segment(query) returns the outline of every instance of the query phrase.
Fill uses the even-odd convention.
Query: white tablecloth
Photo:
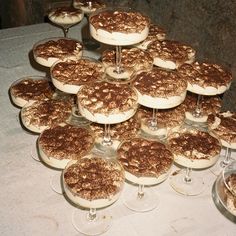
[[[0,184],[1,188],[0,201],[0,235],[8,236],[31,235],[49,236],[56,235],[82,235],[73,228],[71,221],[71,215],[74,208],[63,196],[52,191],[49,181],[56,171],[49,168],[31,158],[31,152],[35,147],[37,136],[28,133],[22,129],[18,117],[20,110],[12,105],[9,99],[8,90],[12,82],[22,77],[30,75],[44,75],[49,71],[38,65],[32,58],[32,51],[33,44],[42,39],[63,36],[61,29],[46,23],[41,24],[3,30],[0,31],[0,113],[1,120],[0,127]],[[103,235],[122,236],[141,236],[145,235],[152,236],[162,235],[169,236],[175,235],[182,236],[198,235],[227,236],[236,236],[236,225],[217,209],[212,199],[212,186],[216,177],[208,170],[203,170],[201,175],[205,178],[206,189],[202,194],[192,197],[176,193],[170,186],[168,180],[152,188],[159,194],[160,204],[155,210],[144,213],[139,213],[132,211],[125,207],[122,201],[122,197],[114,204],[107,209],[113,215],[113,226]],[[80,25],[74,27],[70,30],[69,37],[81,39],[80,26],[85,24],[84,20]],[[99,53],[86,52],[85,54],[99,59]],[[131,188],[128,184],[124,188]],[[236,157],[236,153],[231,154]]]

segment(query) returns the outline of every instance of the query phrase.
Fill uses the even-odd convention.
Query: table
[[[73,228],[71,221],[71,215],[74,208],[63,196],[52,191],[49,182],[51,176],[55,174],[55,171],[32,159],[31,152],[35,147],[37,135],[33,135],[23,130],[18,119],[20,110],[12,105],[9,99],[8,90],[12,82],[19,78],[30,75],[45,75],[47,69],[39,66],[32,58],[32,48],[34,43],[45,38],[64,36],[61,29],[46,23],[8,29],[0,30],[0,103],[1,111],[0,116],[1,120],[0,127],[0,184],[1,188],[0,201],[1,205],[0,212],[0,235],[9,236],[32,235],[36,236],[69,235],[82,235]],[[169,236],[190,236],[197,235],[236,236],[236,223],[229,219],[217,208],[212,199],[212,186],[216,177],[208,170],[201,171],[206,183],[206,189],[201,195],[189,197],[178,194],[170,187],[168,179],[153,188],[160,197],[160,204],[155,210],[144,213],[134,212],[125,207],[122,201],[122,197],[114,204],[107,209],[113,216],[113,226],[103,235],[108,236],[141,236],[145,235],[150,236],[164,235]],[[81,40],[81,28],[87,23],[83,20],[80,24],[71,28],[68,36]],[[99,52],[88,52],[84,54],[99,59]],[[236,152],[232,152],[232,156],[236,157]],[[126,183],[125,188],[131,188]]]

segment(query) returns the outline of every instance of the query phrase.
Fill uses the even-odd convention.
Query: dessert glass
[[[233,161],[226,166],[224,168],[222,172],[223,178],[224,183],[227,188],[234,196],[235,198],[236,196],[236,161]],[[229,178],[230,176],[232,179],[232,180],[230,183]]]
[[[60,26],[63,29],[64,37],[68,37],[69,28],[79,23],[83,19],[84,15],[84,14],[81,10],[70,7],[65,6],[57,7],[55,5],[55,8],[51,9],[48,15],[49,20],[56,25]]]
[[[209,134],[208,132],[190,128],[184,128],[181,133],[174,133],[170,135],[167,142],[175,157],[174,162],[179,165],[185,167],[185,169],[181,169],[177,170],[171,174],[170,179],[170,185],[175,191],[188,196],[199,195],[204,191],[205,187],[205,183],[203,178],[199,171],[208,168],[216,163],[218,159],[220,153],[221,147],[220,141],[215,137]],[[196,138],[195,133],[198,135],[198,132],[205,134],[211,138],[211,142],[207,145],[211,146],[213,141],[217,146],[217,150],[214,152],[214,156],[211,154],[205,154],[204,146],[200,147],[195,143],[191,144],[192,140],[186,141],[182,141],[183,145],[187,147],[192,146],[189,151],[185,151],[180,154],[176,151],[176,153],[171,144],[176,137],[180,137],[187,134],[194,135]],[[202,144],[206,142],[201,136]],[[198,159],[194,158],[195,155],[198,155],[200,158]],[[208,157],[204,158],[204,155],[211,155]],[[198,171],[193,171],[193,169],[196,170]],[[202,158],[203,154],[203,160]]]
[[[124,167],[126,180],[130,183],[137,186],[127,189],[123,195],[123,201],[126,206],[130,209],[134,211],[141,212],[145,212],[150,211],[154,209],[158,206],[159,202],[159,198],[157,194],[153,191],[151,187],[160,183],[167,179],[171,169],[173,162],[173,155],[164,144],[159,142],[156,140],[147,139],[140,137],[135,137],[135,138],[128,140],[123,141],[118,148],[117,152],[119,161]],[[149,188],[145,188],[146,185]]]
[[[112,218],[106,210],[100,208],[105,208],[117,201],[124,186],[124,170],[117,160],[98,156],[93,154],[91,155],[82,157],[78,162],[70,162],[63,171],[63,185],[67,198],[76,205],[77,209],[74,210],[72,214],[72,222],[74,227],[80,232],[87,235],[97,235],[105,232],[111,227]],[[81,207],[88,209],[84,211]]]

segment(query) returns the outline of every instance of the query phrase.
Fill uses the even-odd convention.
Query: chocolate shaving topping
[[[133,71],[148,69],[151,69],[153,64],[153,59],[148,52],[145,51],[137,48],[133,48],[129,49],[122,49],[121,56],[121,66],[127,70],[127,69]],[[109,66],[115,66],[116,64],[116,54],[115,50],[107,50],[103,52],[102,57],[102,61],[106,67]]]
[[[210,159],[220,154],[221,148],[219,141],[208,133],[203,131],[195,130],[193,131],[186,131],[181,133],[175,133],[171,136],[170,137],[168,141],[168,144],[174,155],[181,155],[185,156],[185,157],[193,160],[206,159]]]
[[[50,158],[54,158],[59,160],[66,159],[77,160],[84,155],[86,155],[92,149],[94,142],[94,137],[88,129],[76,126],[68,125],[61,126],[57,125],[59,126],[52,127],[43,131],[40,136],[38,142],[41,148],[46,155]]]
[[[103,11],[98,13],[90,17],[90,23],[96,30],[101,29],[110,32],[134,33],[139,33],[143,31],[146,27],[149,27],[150,22],[149,18],[136,11],[126,11],[118,10],[116,11],[110,10]]]
[[[122,169],[116,164],[105,159],[93,157],[94,158],[83,158],[78,161],[67,168],[64,173],[64,179],[66,184],[70,190],[73,194],[87,200],[108,199],[120,192],[123,186],[124,180],[124,174]]]
[[[31,125],[38,127],[44,126],[51,127],[61,123],[64,123],[69,117],[72,109],[72,105],[70,102],[61,100],[40,100],[42,101],[37,101],[35,102],[31,105],[22,109],[22,116],[26,124]]]
[[[154,97],[159,97],[166,98],[172,96],[178,96],[185,92],[187,88],[187,82],[181,77],[179,75],[176,71],[170,71],[162,69],[157,67],[153,67],[151,71],[145,71],[138,73],[135,77],[133,82],[133,86],[143,95],[148,95]]]
[[[138,133],[140,129],[141,125],[139,120],[136,115],[128,120],[127,121],[116,124],[114,124],[110,125],[110,134],[112,139],[116,139],[120,141],[127,139],[129,139],[135,137]],[[96,123],[92,123],[90,126],[92,130],[95,134],[95,136],[100,137],[104,137],[104,125],[103,125]]]
[[[220,97],[218,96],[204,96],[201,101],[201,109],[202,115],[207,115],[219,113],[221,109],[221,105],[222,101]],[[185,112],[189,112],[191,113],[195,111],[197,102],[198,95],[191,93],[187,93],[186,97],[182,105],[184,108]]]
[[[40,100],[48,98],[52,98],[53,94],[54,94],[55,90],[51,82],[50,82],[46,79],[33,79],[29,77],[30,78],[25,78],[15,84],[10,88],[10,92],[14,97],[18,97],[23,99],[27,101],[34,100]]]
[[[49,12],[49,17],[68,17],[79,16],[83,13],[80,9],[76,9],[72,7],[68,7],[64,6],[65,7],[59,7],[51,10],[50,14]]]
[[[147,45],[147,51],[150,53],[153,58],[159,58],[163,60],[168,60],[172,61],[176,63],[177,67],[181,65],[186,62],[193,60],[195,55],[195,50],[191,47],[182,43],[175,41],[166,40],[160,41],[156,40]]]
[[[75,56],[76,57],[80,55],[82,49],[82,45],[80,42],[70,39],[60,39],[56,40],[50,40],[44,43],[38,45],[34,48],[34,52],[37,57],[41,57],[47,59],[51,57],[62,59],[64,59],[71,56]]]
[[[52,69],[52,77],[53,77],[57,80],[65,84],[80,85],[101,80],[103,79],[104,75],[104,69],[101,63],[97,62],[94,62],[87,59],[81,59],[77,61],[66,61],[57,63]]]
[[[224,113],[213,114],[209,115],[207,120],[209,129],[213,131],[219,138],[231,144],[232,143],[236,144],[236,113],[234,112],[222,112]]]
[[[118,159],[123,166],[126,171],[138,177],[158,177],[163,174],[167,173],[171,166],[173,162],[173,156],[171,152],[167,149],[165,145],[157,141],[142,139],[144,138],[132,138],[134,139],[124,141],[118,149],[117,151],[118,155]]]
[[[106,115],[119,113],[128,111],[135,108],[137,104],[137,96],[132,87],[127,84],[114,84],[106,82],[95,82],[88,85],[84,85],[79,91],[77,95],[79,104],[90,111],[92,114],[97,113],[102,113]]]
[[[198,62],[194,62],[192,65],[188,64],[183,64],[178,70],[181,75],[191,84],[195,84],[201,87],[205,87],[209,86],[217,88],[221,86],[228,86],[229,84],[232,80],[232,75],[221,66],[216,64],[203,62],[202,63]]]

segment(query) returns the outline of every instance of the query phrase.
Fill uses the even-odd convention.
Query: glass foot
[[[78,109],[75,107],[73,107],[71,115],[68,122],[69,124],[77,126],[85,126],[90,124],[92,122],[88,120],[80,114]]]
[[[101,139],[97,140],[100,142],[95,143],[95,147],[94,152],[100,154],[108,156],[114,156],[116,155],[116,151],[119,144],[115,141],[111,141],[113,142],[109,145],[105,144],[103,144],[102,139],[100,140]]]
[[[125,205],[125,206],[134,211],[139,212],[145,212],[150,211],[156,208],[159,204],[159,198],[155,192],[149,188],[145,188],[143,196],[140,197],[138,194],[138,188],[134,188],[132,189],[128,189],[123,195],[123,202]]]
[[[171,186],[175,191],[184,195],[191,196],[198,195],[202,193],[205,189],[205,184],[203,179],[200,174],[195,171],[191,172],[191,180],[190,178],[187,182],[186,179],[186,170],[178,170],[174,172],[173,172],[170,177],[170,184]]]
[[[100,48],[101,46],[101,44],[93,39],[91,38],[86,38],[88,39],[84,39],[83,42],[84,45],[87,50],[95,50]]]
[[[38,162],[42,162],[41,161],[39,157],[38,151],[36,146],[34,146],[31,150],[30,155],[33,159],[34,160]]]
[[[57,173],[52,176],[51,177],[50,181],[50,185],[53,191],[59,194],[63,194],[63,191],[61,183],[61,173],[62,173],[61,171],[57,171]]]
[[[226,160],[224,163],[224,160],[225,156],[222,156],[216,163],[215,165],[210,168],[210,170],[214,175],[219,176],[222,172],[224,168],[225,167],[234,159],[230,159],[230,160],[227,164]]]
[[[102,212],[98,212],[96,218],[93,220],[89,220],[87,216],[88,215],[88,211],[84,211],[79,209],[75,209],[72,214],[72,223],[76,230],[86,235],[99,235],[106,232],[111,226],[112,222],[112,217],[109,215]]]

